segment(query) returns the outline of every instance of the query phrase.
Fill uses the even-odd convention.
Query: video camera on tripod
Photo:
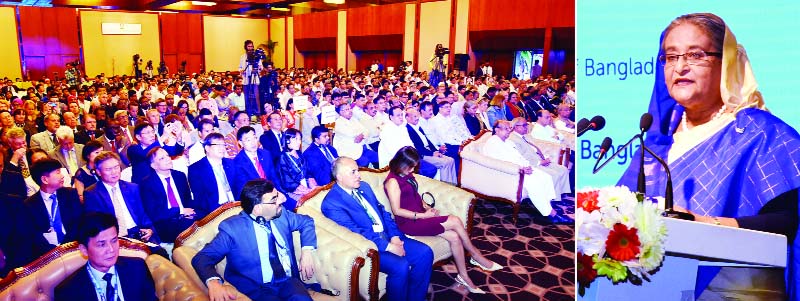
[[[450,54],[450,50],[451,49],[442,47],[438,48],[438,46],[435,51],[435,55],[438,57],[442,57],[447,54]]]
[[[252,65],[257,67],[259,61],[265,61],[266,59],[266,55],[263,49],[259,48],[258,48],[253,51],[252,55],[248,55],[248,64]]]

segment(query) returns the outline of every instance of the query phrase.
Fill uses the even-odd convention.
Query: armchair
[[[55,287],[75,271],[85,265],[88,260],[81,253],[76,242],[70,242],[59,246],[44,255],[29,265],[15,269],[0,281],[0,300],[53,300]],[[150,255],[147,247],[141,244],[120,239],[120,256],[129,257],[136,257],[144,259],[153,278],[159,300],[165,301],[188,300],[205,301],[209,300],[206,294],[179,268],[160,255]]]
[[[356,234],[328,219],[321,213],[322,202],[334,183],[330,183],[313,191],[300,200],[300,207],[297,209],[298,213],[307,214],[316,220],[325,221],[317,224],[317,227],[326,227],[332,232],[349,236],[348,241],[367,255],[366,270],[360,274],[359,282],[361,286],[360,295],[366,299],[371,300],[377,300],[385,294],[385,274],[379,272],[379,256],[374,243]],[[430,192],[436,200],[436,208],[444,215],[454,215],[460,218],[465,224],[468,232],[472,229],[475,195],[449,184],[418,175],[416,175],[420,192]],[[388,167],[379,170],[367,168],[361,168],[361,180],[367,183],[372,187],[377,198],[386,208],[391,208],[386,195],[383,191],[383,182],[388,174]],[[444,239],[439,237],[413,237],[430,246],[434,254],[434,263],[447,259],[452,256],[448,242]]]
[[[313,278],[306,282],[313,283],[318,282],[323,288],[333,291],[337,291],[341,294],[335,297],[311,291],[308,291],[314,300],[358,300],[359,283],[358,282],[360,269],[364,266],[366,256],[344,238],[325,225],[325,221],[314,217],[318,245],[315,262],[317,270]],[[219,223],[228,218],[241,212],[241,207],[238,201],[220,207],[179,235],[175,242],[175,247],[173,251],[173,259],[189,276],[194,284],[199,286],[207,294],[207,287],[199,278],[191,263],[192,258],[207,244],[215,237],[218,232]],[[300,258],[301,247],[298,233],[294,233],[293,238],[297,258]],[[220,275],[224,275],[226,260],[224,259],[215,267]],[[237,300],[250,300],[246,295],[238,294]]]

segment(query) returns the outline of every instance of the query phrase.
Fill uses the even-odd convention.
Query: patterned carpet
[[[470,265],[469,274],[474,283],[488,293],[485,295],[469,294],[466,288],[457,284],[454,279],[457,274],[456,265],[449,261],[433,270],[429,298],[431,300],[455,301],[460,300],[494,300],[523,301],[546,300],[575,300],[574,233],[574,225],[555,225],[543,226],[534,223],[532,217],[535,211],[528,201],[522,205],[517,226],[513,224],[511,218],[512,206],[503,203],[487,201],[479,201],[476,206],[474,226],[471,235],[473,243],[490,259],[506,267],[490,274]],[[570,198],[554,204],[557,210],[561,210],[574,219],[574,201]]]

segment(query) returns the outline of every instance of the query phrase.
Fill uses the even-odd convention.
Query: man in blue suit
[[[158,243],[158,237],[154,235],[153,224],[144,211],[138,185],[120,180],[121,168],[121,160],[115,152],[103,151],[95,159],[96,168],[101,180],[87,188],[84,193],[84,200],[87,212],[99,212],[108,213],[116,216],[119,223],[119,236],[133,238],[151,242]]]
[[[332,163],[334,159],[338,158],[338,152],[329,144],[330,136],[328,129],[325,127],[320,125],[313,128],[311,132],[311,136],[314,142],[303,152],[303,156],[308,166],[308,172],[311,177],[313,177],[318,185],[323,186],[332,181],[332,177],[330,172]]]
[[[143,178],[140,187],[144,210],[153,222],[155,229],[159,234],[160,238],[167,242],[173,242],[179,234],[188,228],[194,223],[196,216],[194,209],[189,206],[193,202],[186,175],[182,171],[173,170],[173,161],[163,148],[155,147],[147,154],[153,171]]]
[[[274,112],[268,116],[268,121],[269,129],[264,132],[259,139],[261,146],[271,154],[274,165],[277,165],[278,160],[282,152],[281,141],[283,133],[282,134],[283,124],[283,118],[280,113]]]
[[[184,149],[183,145],[177,143],[176,135],[173,131],[168,132],[163,146],[156,138],[154,127],[146,123],[140,123],[134,127],[134,134],[138,143],[130,145],[127,150],[127,155],[132,168],[132,176],[131,181],[135,183],[140,183],[143,177],[150,173],[149,161],[146,154],[154,147],[159,146],[164,148],[170,156],[176,156],[182,154]]]
[[[280,179],[274,166],[271,154],[267,150],[259,148],[259,141],[254,128],[250,126],[245,126],[237,130],[236,136],[241,149],[233,159],[234,166],[236,171],[232,188],[233,196],[239,196],[244,186],[248,181],[259,178],[263,179],[267,179],[274,183],[278,183]],[[286,193],[279,188],[281,187],[276,187],[282,193]]]
[[[310,279],[315,271],[313,253],[317,245],[313,218],[283,209],[282,204],[286,199],[284,195],[278,192],[272,182],[262,179],[249,181],[244,187],[240,199],[243,212],[220,222],[218,235],[192,259],[192,265],[197,272],[200,279],[207,283],[210,300],[233,300],[236,296],[234,292],[226,288],[215,267],[223,258],[228,258],[224,274],[226,281],[254,301],[265,300],[312,300],[300,279]],[[292,231],[299,231],[302,248],[299,266],[295,257],[292,236]]]
[[[341,157],[333,161],[332,172],[336,179],[336,183],[325,197],[322,204],[322,213],[339,224],[375,243],[378,249],[380,258],[380,271],[387,274],[386,287],[389,301],[411,300],[416,301],[426,300],[426,296],[432,269],[433,252],[427,245],[407,237],[401,233],[391,216],[378,201],[370,186],[361,180],[358,166],[353,159],[346,157]]]
[[[102,213],[93,212],[83,216],[79,228],[78,239],[80,252],[89,259],[87,264],[77,270],[69,276],[56,287],[54,293],[54,300],[132,300],[153,301],[158,300],[156,295],[154,282],[144,259],[131,257],[119,257],[119,251],[118,224],[113,215]]]
[[[194,198],[194,202],[190,207],[195,209],[197,219],[201,219],[223,204],[237,200],[232,189],[235,182],[235,171],[233,160],[225,157],[226,151],[223,134],[218,133],[208,134],[203,142],[206,156],[188,167],[189,182]]]

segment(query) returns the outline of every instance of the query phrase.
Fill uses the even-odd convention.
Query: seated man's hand
[[[398,256],[405,256],[405,251],[403,247],[403,246],[395,244],[390,243],[387,248],[386,251],[387,251],[394,254]]]
[[[529,166],[524,167],[520,168],[520,173],[525,174],[527,175],[532,174],[533,169]]]
[[[550,165],[551,161],[548,159],[544,159],[540,161],[540,165],[545,167]]]
[[[195,210],[192,208],[183,208],[182,212],[181,213],[184,217],[189,218],[191,218],[195,216],[196,214]]]
[[[237,296],[236,290],[231,286],[221,284],[219,281],[213,280],[208,282],[208,287],[209,297],[211,301],[218,301],[235,300]]]
[[[314,275],[315,271],[314,255],[312,250],[307,249],[303,249],[301,253],[299,268],[301,279],[305,281],[310,279]]]
[[[152,229],[141,228],[140,230],[142,234],[141,238],[142,238],[143,241],[149,241],[154,232]]]

